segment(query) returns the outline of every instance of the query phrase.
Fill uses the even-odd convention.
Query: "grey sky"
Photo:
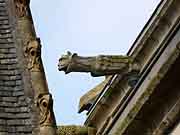
[[[151,15],[160,0],[85,0],[52,0],[48,2],[44,2],[41,0],[33,0],[31,3],[31,7],[36,29],[37,35],[41,38],[43,47],[43,59],[50,91],[53,95],[54,99],[54,105],[57,122],[59,124],[82,124],[86,118],[85,113],[81,114],[77,114],[79,98],[85,93],[97,84],[102,81],[103,78],[92,78],[89,74],[75,73],[67,75],[57,70],[58,57],[68,51],[75,52],[81,55],[113,54],[125,54]]]

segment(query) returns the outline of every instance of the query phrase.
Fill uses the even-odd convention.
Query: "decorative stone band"
[[[96,135],[96,129],[94,128],[82,126],[77,126],[73,125],[71,126],[59,126],[58,129],[58,135]]]
[[[18,45],[24,47],[24,57],[25,57],[23,62],[24,66],[24,71],[25,75],[29,74],[29,76],[26,81],[29,83],[30,80],[34,96],[34,101],[36,106],[34,107],[35,111],[34,115],[38,117],[36,123],[34,124],[38,125],[34,128],[37,128],[39,134],[42,135],[57,135],[57,130],[55,118],[53,111],[53,102],[51,94],[49,94],[49,91],[43,66],[41,56],[41,46],[40,39],[37,39],[35,31],[33,24],[33,20],[31,14],[29,6],[30,2],[30,0],[13,0],[14,4],[15,14],[17,21],[17,31],[18,39],[17,41]]]

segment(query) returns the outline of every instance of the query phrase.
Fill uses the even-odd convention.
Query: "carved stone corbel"
[[[56,123],[54,123],[54,119],[56,119],[52,116],[55,116],[51,113],[53,113],[53,102],[52,95],[50,94],[41,94],[37,97],[36,104],[40,111],[40,126],[56,126]]]
[[[28,42],[28,44],[24,49],[24,53],[26,58],[27,56],[28,64],[28,66],[27,64],[29,70],[32,72],[38,72],[42,71],[42,68],[41,63],[42,65],[41,56],[41,48],[40,39],[36,39],[38,40],[33,40]]]
[[[15,4],[16,15],[20,18],[27,16],[28,16],[28,12],[29,8],[28,10],[29,6],[30,0],[14,0]]]

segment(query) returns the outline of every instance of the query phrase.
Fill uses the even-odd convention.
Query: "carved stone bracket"
[[[14,0],[15,4],[16,15],[20,18],[24,17],[28,15],[28,9],[30,1],[31,0]]]
[[[41,94],[37,97],[36,104],[40,111],[40,126],[56,126],[56,123],[52,123],[55,122],[55,120],[53,112],[53,102],[52,95],[50,94]]]
[[[38,40],[33,40],[28,42],[28,44],[24,49],[24,53],[26,58],[27,56],[28,64],[28,69],[32,72],[37,72],[42,71],[42,68],[41,63],[42,65],[41,56],[41,48],[40,39],[36,39]]]

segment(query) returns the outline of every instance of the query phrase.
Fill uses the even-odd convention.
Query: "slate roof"
[[[10,17],[8,12],[9,12],[7,5],[7,0],[0,0],[0,135],[28,135],[32,134],[32,125],[31,118],[30,105],[30,100],[29,98],[25,96],[24,92],[22,76],[19,64],[18,65],[18,60],[16,46],[14,40],[12,28],[12,24],[10,22]]]

